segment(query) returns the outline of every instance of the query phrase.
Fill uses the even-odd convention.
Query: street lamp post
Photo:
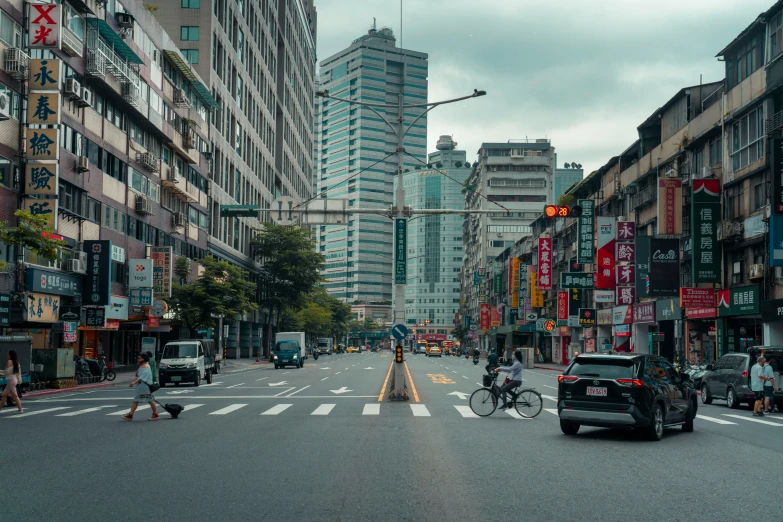
[[[373,112],[395,133],[397,140],[396,154],[397,158],[397,188],[395,192],[395,202],[393,213],[396,219],[408,219],[410,211],[406,212],[405,203],[405,191],[403,181],[403,156],[406,152],[404,145],[404,138],[416,122],[436,107],[486,95],[486,91],[474,89],[474,92],[470,95],[443,101],[419,104],[404,104],[404,94],[398,94],[397,105],[368,103],[355,100],[330,96],[327,90],[315,92],[317,97],[344,102],[350,105],[358,105],[368,108]],[[405,324],[405,284],[394,282],[395,291],[394,322],[398,324]],[[405,386],[404,371],[396,369],[399,365],[395,364],[393,387],[391,397],[397,399],[407,399],[407,392]],[[420,108],[426,109],[405,128],[404,113],[405,108]],[[397,110],[397,121],[395,126],[381,113],[376,108],[388,111]],[[407,220],[405,230],[407,235]]]

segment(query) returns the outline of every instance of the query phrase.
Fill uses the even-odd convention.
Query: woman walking
[[[4,376],[6,380],[6,385],[0,399],[0,410],[5,406],[7,398],[11,396],[16,404],[19,413],[23,412],[21,401],[17,393],[17,386],[21,381],[21,371],[16,351],[10,350],[8,353],[8,361],[5,369],[0,371],[0,375]]]
[[[130,387],[135,387],[135,393],[132,405],[129,413],[120,418],[129,421],[133,421],[133,415],[138,406],[139,402],[148,402],[154,414],[147,420],[152,421],[158,420],[159,417],[154,400],[154,396],[151,392],[149,385],[154,382],[152,371],[149,364],[149,354],[143,353],[138,356],[137,360],[140,366],[136,373],[136,379],[130,383]]]

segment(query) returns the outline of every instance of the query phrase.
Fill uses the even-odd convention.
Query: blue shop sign
[[[81,298],[83,283],[81,277],[70,274],[28,267],[26,271],[26,287],[27,291]]]
[[[783,215],[772,214],[770,218],[769,234],[770,242],[770,267],[783,266]]]

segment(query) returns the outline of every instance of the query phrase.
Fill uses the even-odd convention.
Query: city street
[[[661,520],[780,520],[780,513],[771,508],[769,492],[755,486],[764,475],[774,480],[783,448],[783,415],[752,419],[747,408],[729,411],[721,400],[710,406],[700,405],[694,434],[671,428],[660,443],[623,431],[585,428],[574,438],[560,433],[555,403],[557,372],[540,369],[526,371],[526,384],[536,388],[545,396],[544,411],[531,421],[498,411],[488,418],[475,418],[466,399],[479,385],[485,360],[475,367],[469,359],[406,354],[411,400],[405,404],[378,400],[392,362],[391,354],[342,354],[309,359],[303,369],[276,369],[267,365],[220,373],[212,385],[167,387],[157,393],[159,400],[187,406],[177,421],[164,414],[158,422],[146,422],[151,411],[140,409],[132,423],[119,419],[129,406],[132,393],[128,388],[113,387],[26,400],[22,416],[5,407],[0,414],[4,448],[3,468],[14,487],[6,490],[3,511],[12,520],[137,520],[151,516],[174,520]]]

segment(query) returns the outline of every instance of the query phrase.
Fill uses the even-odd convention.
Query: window
[[[70,4],[64,4],[65,10],[65,22],[64,24],[68,30],[76,36],[79,40],[84,41],[85,33],[85,24],[84,20]]]
[[[783,11],[777,13],[768,23],[769,45],[769,59],[770,61],[783,51]]]
[[[199,26],[181,26],[181,35],[180,39],[184,41],[199,41]]]
[[[77,187],[68,183],[59,183],[58,205],[60,209],[69,212],[78,216],[82,216],[82,206],[83,192]]]
[[[731,154],[733,171],[739,170],[763,157],[763,147],[764,129],[763,108],[759,107],[748,114],[738,122],[732,125],[732,150]]]
[[[761,66],[762,62],[762,47],[759,43],[757,37],[753,37],[748,39],[743,46],[739,46],[734,57],[726,56],[727,66],[727,76],[728,90],[739,84]]]
[[[710,157],[709,166],[713,166],[718,163],[722,161],[722,142],[721,135],[709,142],[709,153]]]
[[[132,189],[150,198],[156,202],[160,202],[160,186],[134,169],[129,167],[128,169],[129,179],[129,183]]]
[[[182,49],[181,51],[183,55],[188,62],[192,64],[198,64],[199,56],[199,49]]]
[[[98,201],[89,197],[86,197],[85,212],[85,217],[90,221],[94,223],[100,224],[100,219],[101,203]]]
[[[195,9],[199,9],[200,7],[200,0],[181,0],[181,7],[184,8]]]
[[[757,210],[766,205],[768,194],[768,189],[769,183],[766,177],[766,174],[762,173],[762,174],[754,176],[751,181],[753,199],[751,203],[752,204],[751,211]]]
[[[691,172],[695,175],[700,176],[702,170],[705,166],[705,147],[700,147],[693,153],[692,162],[692,168]]]
[[[0,40],[12,47],[21,47],[22,41],[22,33],[21,26],[14,21],[6,12],[0,10]]]

